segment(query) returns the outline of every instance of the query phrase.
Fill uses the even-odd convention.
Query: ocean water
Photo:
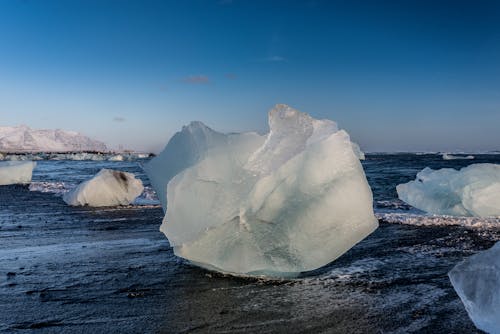
[[[478,333],[449,282],[447,272],[462,259],[490,247],[500,239],[500,219],[435,216],[426,214],[398,200],[395,185],[414,179],[422,168],[457,168],[480,162],[500,163],[500,155],[476,155],[474,160],[443,160],[440,154],[369,154],[363,165],[374,196],[374,208],[380,223],[379,229],[333,263],[295,279],[271,280],[260,278],[237,278],[200,269],[174,256],[167,240],[159,230],[163,212],[140,166],[145,160],[120,162],[98,161],[39,161],[30,187],[0,186],[0,327],[1,332],[74,333],[249,333]],[[112,168],[134,173],[144,181],[146,190],[133,205],[114,208],[76,208],[67,206],[62,200],[62,193],[96,173],[102,168]]]

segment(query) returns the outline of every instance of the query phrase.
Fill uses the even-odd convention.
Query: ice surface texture
[[[474,164],[458,170],[448,168],[437,170],[426,168],[417,174],[416,180],[396,186],[399,198],[409,204],[428,213],[461,216],[468,216],[491,217],[500,216],[500,165],[494,164]]]
[[[488,250],[472,256],[454,267],[449,273],[450,280],[454,288],[461,299],[471,319],[478,328],[489,333],[500,333],[500,242],[497,242],[495,246]]]
[[[37,162],[27,161],[0,161],[0,185],[19,184],[23,184],[31,182],[33,169],[35,168]]]
[[[127,205],[131,203],[137,197],[141,194],[144,188],[141,180],[135,178],[133,174],[125,172],[107,169],[103,169],[92,178],[80,184],[74,189],[63,196],[64,201],[68,204],[74,206],[82,206],[86,205],[94,207],[108,206]]]
[[[161,229],[168,238],[175,254],[203,267],[224,272],[249,275],[294,276],[301,272],[316,269],[334,260],[376,229],[378,225],[372,209],[372,195],[359,160],[347,133],[330,120],[316,120],[285,105],[277,105],[269,114],[270,133],[264,137],[255,133],[223,134],[214,131],[199,123],[192,123],[174,136],[160,155],[151,161],[146,170],[163,206],[168,205]]]

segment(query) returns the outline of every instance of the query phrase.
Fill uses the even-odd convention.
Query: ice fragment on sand
[[[222,134],[195,122],[174,136],[160,156],[152,160],[146,169],[163,205],[168,207],[161,229],[167,236],[176,255],[183,257],[200,266],[224,272],[254,275],[291,276],[320,267],[334,260],[376,229],[378,225],[372,209],[372,195],[357,155],[347,132],[338,129],[334,121],[318,120],[285,105],[277,105],[269,114],[270,133],[265,137],[254,133]]]
[[[130,204],[133,200],[141,194],[144,188],[140,179],[136,179],[133,174],[125,172],[107,169],[103,169],[89,180],[83,182],[74,189],[63,196],[64,201],[68,204],[74,206],[82,206],[86,205],[94,207],[109,206],[126,205]]]
[[[417,174],[416,180],[397,186],[397,192],[400,199],[411,205],[428,213],[461,216],[468,216],[489,217],[500,216],[500,165],[494,164],[473,164],[459,170],[448,168],[437,170],[426,168]]]
[[[0,185],[19,184],[31,183],[33,169],[35,168],[37,162],[27,161],[0,161]]]
[[[490,249],[477,254],[470,257],[461,263],[457,264],[449,273],[450,280],[453,286],[463,303],[469,316],[477,327],[482,330],[489,333],[500,333],[500,242],[496,242],[498,243]]]

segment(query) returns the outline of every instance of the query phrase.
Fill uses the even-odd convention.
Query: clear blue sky
[[[275,103],[286,103],[317,118],[335,119],[367,151],[489,150],[500,149],[500,1],[272,1],[215,0],[197,1],[104,1],[0,0],[0,125],[24,124],[37,128],[61,128],[79,131],[104,141],[112,146],[120,144],[134,149],[159,150],[177,129],[192,120],[201,120],[218,131],[267,130],[267,112]]]

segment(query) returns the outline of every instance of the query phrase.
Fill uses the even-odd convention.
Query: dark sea
[[[460,168],[473,163],[500,163],[500,154],[475,155],[475,160],[445,160],[438,154],[368,154],[363,165],[374,196],[374,208],[381,227],[333,263],[295,279],[237,278],[200,269],[173,255],[166,238],[159,230],[163,212],[140,165],[146,160],[125,162],[91,161],[38,161],[31,186],[0,186],[0,331],[7,333],[346,333],[478,333],[448,279],[447,272],[464,258],[494,245],[500,238],[500,219],[487,219],[428,215],[397,200],[396,184],[411,181],[422,168]],[[96,173],[102,168],[111,168],[134,173],[143,180],[146,190],[132,206],[108,208],[70,207],[63,202],[62,193]]]

